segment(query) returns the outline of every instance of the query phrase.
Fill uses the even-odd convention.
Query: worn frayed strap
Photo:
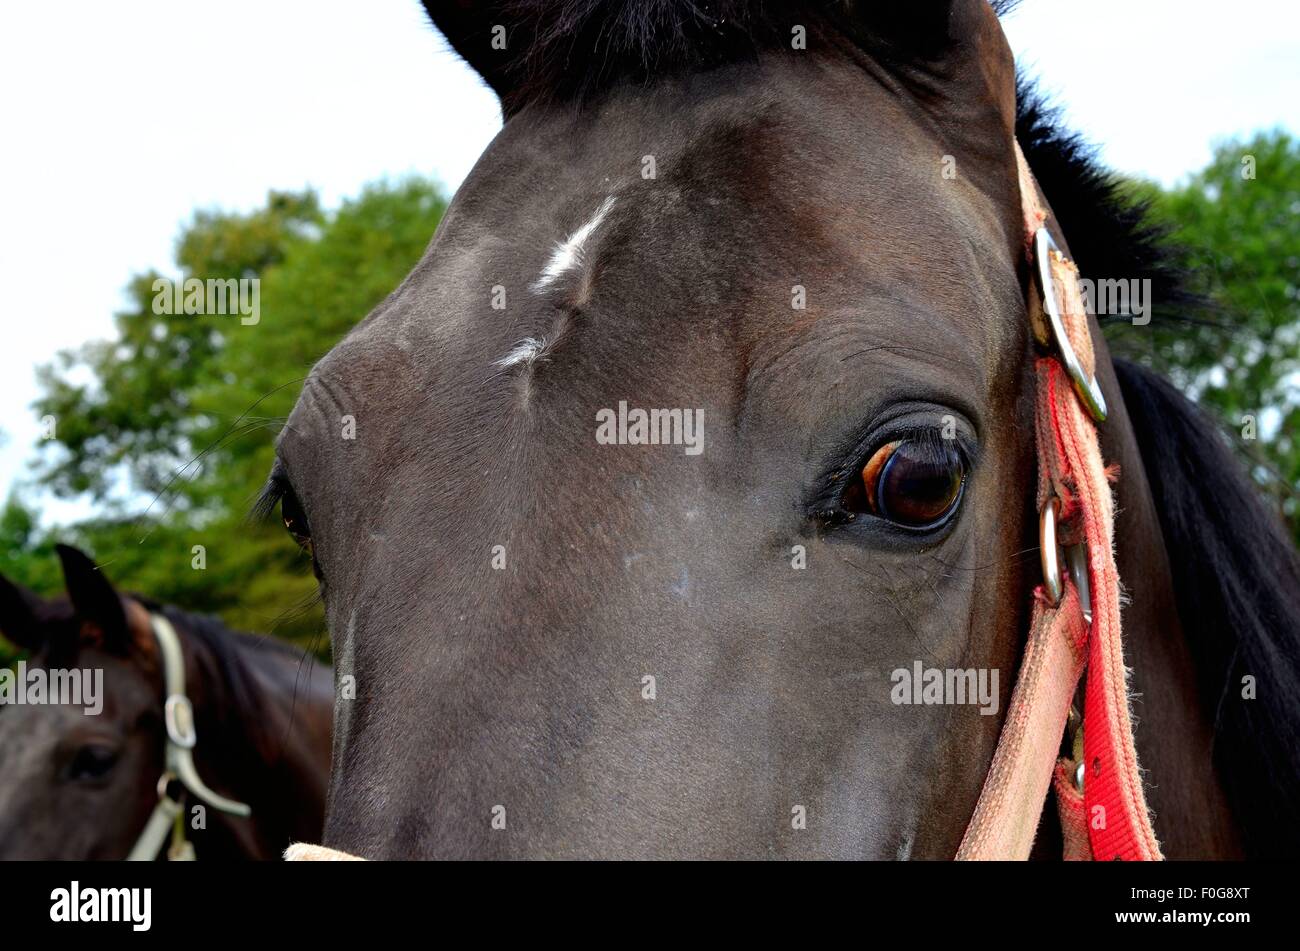
[[[1093,418],[1105,418],[1093,398],[1087,410],[1075,390],[1080,372],[1095,387],[1091,330],[1074,264],[1036,236],[1049,217],[1019,143],[1015,143],[1026,243],[1030,253],[1047,253],[1051,285],[1060,322],[1053,340],[1036,333],[1040,345],[1074,353],[1073,382],[1055,353],[1037,360],[1036,438],[1039,464],[1039,506],[1058,506],[1059,541],[1066,546],[1086,545],[1086,571],[1091,598],[1092,624],[1085,623],[1074,585],[1069,583],[1058,607],[1044,606],[1041,590],[1036,595],[1030,637],[993,762],[958,854],[959,859],[1027,858],[1053,774],[1069,707],[1086,659],[1087,672],[1083,718],[1084,794],[1058,777],[1057,790],[1067,858],[1144,860],[1162,858],[1144,796],[1133,737],[1121,636],[1119,577],[1114,555],[1114,501]]]
[[[1098,821],[1088,823],[1093,854],[1098,860],[1156,860],[1162,857],[1147,808],[1133,738],[1126,671],[1122,650],[1119,577],[1113,554],[1113,503],[1092,424],[1079,410],[1068,421],[1063,441],[1079,493],[1083,535],[1088,547],[1088,570],[1094,600],[1084,712],[1084,795],[1089,814]]]
[[[1046,375],[1052,379],[1048,391],[1058,454],[1051,462],[1051,480],[1071,486],[1078,502],[1078,533],[1087,546],[1089,582],[1093,597],[1093,622],[1090,638],[1084,712],[1084,797],[1093,856],[1099,860],[1157,860],[1162,857],[1146,804],[1133,736],[1126,669],[1123,658],[1119,576],[1114,555],[1114,500],[1095,425],[1071,390],[1062,370],[1053,364]],[[1062,312],[1064,325],[1075,351],[1092,362],[1090,326],[1081,301],[1073,301]],[[1077,285],[1077,272],[1071,272],[1072,283]]]
[[[284,861],[366,861],[366,860],[348,853],[322,846],[303,843],[293,843],[284,852]]]
[[[1031,631],[995,756],[976,809],[956,857],[960,860],[1023,860],[1029,856],[1048,791],[1075,689],[1083,668],[1088,633],[1074,588],[1070,587],[1058,608],[1049,608],[1036,598]]]
[[[1091,861],[1092,856],[1087,817],[1083,796],[1074,783],[1074,762],[1063,758],[1058,763],[1053,778],[1053,787],[1056,797],[1063,843],[1063,860],[1068,861]]]

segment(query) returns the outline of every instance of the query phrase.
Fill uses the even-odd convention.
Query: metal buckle
[[[1081,795],[1084,791],[1085,769],[1083,747],[1084,743],[1083,722],[1082,715],[1076,706],[1072,703],[1067,716],[1067,725],[1066,736],[1069,742],[1071,751],[1071,761],[1075,764],[1072,774],[1072,778],[1076,791]]]
[[[1054,289],[1050,256],[1052,252],[1064,257],[1046,226],[1040,226],[1034,235],[1034,253],[1039,286],[1043,299],[1043,307],[1048,319],[1048,327],[1035,326],[1035,334],[1044,346],[1054,345],[1069,376],[1075,391],[1093,419],[1099,423],[1107,418],[1107,409],[1104,397],[1095,377],[1089,378],[1068,338]]]
[[[1060,556],[1060,547],[1057,537],[1057,521],[1060,503],[1059,499],[1052,495],[1044,504],[1040,512],[1040,561],[1042,570],[1044,591],[1052,608],[1059,605],[1064,592]],[[1065,552],[1071,579],[1077,591],[1083,616],[1089,626],[1092,622],[1092,613],[1086,544],[1080,543],[1067,548]]]
[[[196,738],[192,705],[186,696],[173,694],[166,699],[164,709],[164,719],[168,736],[174,744],[185,749],[191,749],[195,746]]]
[[[167,799],[175,804],[178,800],[172,799],[169,794],[169,785],[178,779],[171,771],[164,771],[158,780],[157,787],[158,799]]]
[[[1045,503],[1040,512],[1040,558],[1044,589],[1051,607],[1059,605],[1063,592],[1063,585],[1058,555],[1059,548],[1056,535],[1057,515],[1060,503],[1056,496],[1051,496]]]
[[[1081,543],[1069,547],[1066,551],[1066,555],[1072,580],[1077,590],[1082,613],[1089,627],[1093,620],[1087,559],[1087,545]]]

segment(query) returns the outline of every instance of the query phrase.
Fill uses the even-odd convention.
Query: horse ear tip
[[[88,564],[91,568],[95,568],[94,562],[85,552],[74,546],[58,542],[54,547],[62,565],[66,571],[72,568],[85,568]]]
[[[74,602],[78,601],[78,594],[91,595],[96,592],[116,589],[107,575],[91,556],[74,546],[63,544],[56,544],[55,549],[61,564],[65,585]]]

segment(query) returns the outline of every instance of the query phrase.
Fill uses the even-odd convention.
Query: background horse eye
[[[951,440],[942,439],[936,433],[920,438],[897,440],[882,445],[872,454],[862,469],[860,483],[855,483],[845,495],[844,506],[850,512],[859,513],[866,512],[908,528],[929,528],[941,522],[957,507],[964,485],[965,467],[962,455]]]
[[[118,751],[102,744],[89,744],[78,749],[67,768],[66,775],[70,781],[84,781],[100,779],[106,776],[117,763]]]

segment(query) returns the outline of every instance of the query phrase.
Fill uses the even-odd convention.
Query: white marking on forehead
[[[503,357],[494,362],[494,366],[505,368],[519,364],[532,364],[545,349],[547,344],[545,338],[538,339],[529,337],[521,341],[509,352]]]
[[[581,263],[584,244],[597,229],[613,206],[616,198],[612,196],[606,198],[591,218],[564,241],[557,244],[550,258],[532,287],[534,291],[542,291],[567,271]]]

